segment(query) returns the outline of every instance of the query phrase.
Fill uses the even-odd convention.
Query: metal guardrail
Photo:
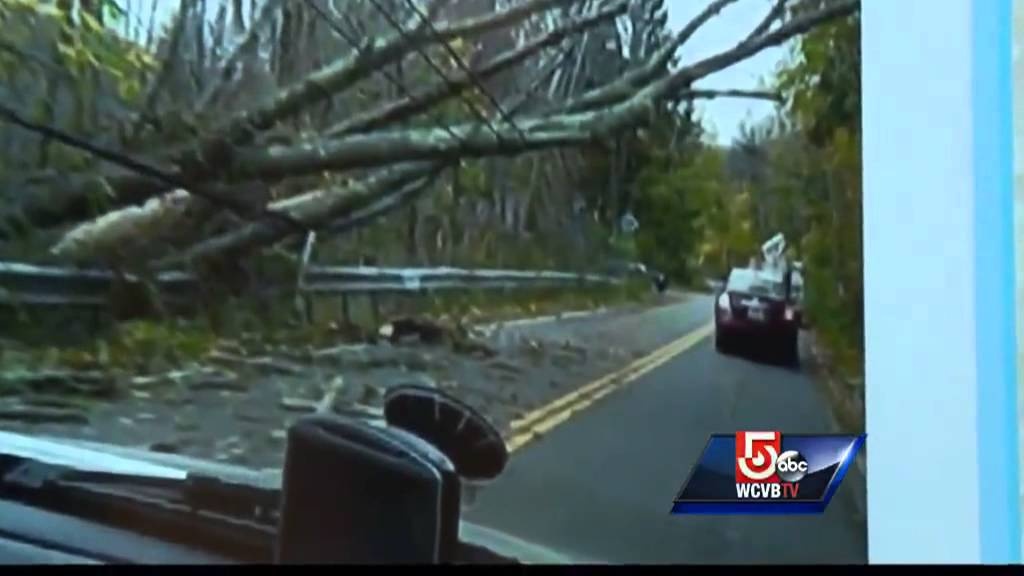
[[[551,271],[523,271],[490,269],[432,268],[339,267],[316,266],[308,269],[300,284],[300,291],[308,294],[325,293],[347,293],[370,292],[376,293],[463,290],[483,290],[571,286],[583,284],[618,284],[622,280],[608,276]]]
[[[0,262],[0,304],[12,304],[32,306],[54,306],[58,305],[94,307],[108,305],[113,290],[119,280],[128,284],[139,283],[139,278],[129,275],[122,276],[113,271],[101,269],[84,269],[44,266],[11,262]],[[172,271],[158,274],[155,279],[163,291],[171,298],[197,286],[195,277],[187,273]]]
[[[422,292],[460,290],[483,290],[536,288],[621,283],[624,279],[610,276],[552,271],[526,271],[452,268],[412,268],[353,266],[308,266],[301,274],[296,288],[299,293],[312,295],[367,293]],[[119,281],[129,284],[139,284],[139,278],[102,269],[84,269],[42,266],[12,262],[0,262],[0,304],[35,306],[71,306],[100,307],[109,305],[112,292]],[[154,279],[162,295],[170,299],[188,299],[199,290],[197,277],[185,272],[171,271],[158,274]]]

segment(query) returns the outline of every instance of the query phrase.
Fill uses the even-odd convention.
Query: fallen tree
[[[826,22],[859,10],[859,0],[792,0],[777,0],[757,26],[730,48],[696,62],[674,65],[675,54],[699,29],[736,0],[714,0],[675,35],[649,51],[619,78],[570,96],[554,96],[554,80],[497,97],[486,86],[502,75],[530,63],[542,81],[552,72],[570,77],[579,67],[584,50],[572,40],[611,24],[631,7],[628,1],[526,0],[476,15],[457,17],[463,2],[435,0],[423,7],[412,1],[366,0],[357,4],[386,22],[391,32],[361,42],[341,24],[350,17],[317,0],[292,3],[268,1],[226,53],[206,64],[211,81],[176,106],[193,110],[194,134],[139,157],[128,140],[122,148],[93,144],[89,139],[34,120],[13,105],[0,105],[2,119],[102,159],[79,173],[31,174],[10,184],[0,208],[0,240],[15,238],[21,231],[73,225],[53,251],[58,256],[79,261],[115,261],[146,269],[217,257],[234,258],[308,231],[349,232],[404,206],[427,191],[439,175],[469,159],[513,156],[540,151],[609,144],[626,132],[648,125],[660,114],[686,100],[721,97],[778,98],[773,94],[755,90],[710,90],[696,85],[704,78]],[[276,23],[279,28],[300,13],[307,29],[321,22],[334,40],[348,40],[350,48],[239,112],[215,108],[227,93],[245,89],[245,65],[255,70],[269,65],[260,52]],[[170,50],[148,84],[140,122],[159,140],[161,125],[176,114],[174,107],[151,111],[183,56]],[[354,98],[368,80],[380,75],[387,77],[391,98],[367,100],[332,124],[317,123],[338,98]],[[486,39],[500,32],[510,39],[504,49],[475,63],[465,53],[502,43]],[[647,2],[646,22],[664,21],[663,1]],[[440,120],[431,115],[458,102],[461,106],[460,120]],[[414,89],[394,70],[416,69],[425,76]],[[194,11],[183,1],[171,34]],[[576,59],[556,57],[576,49]]]

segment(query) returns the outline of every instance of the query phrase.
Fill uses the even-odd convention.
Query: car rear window
[[[727,290],[762,296],[768,296],[772,297],[783,298],[785,294],[785,290],[783,284],[779,282],[773,281],[748,270],[734,270],[730,275],[727,284]]]

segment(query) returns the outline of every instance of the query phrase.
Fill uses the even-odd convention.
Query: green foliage
[[[638,179],[635,213],[641,224],[636,236],[638,258],[675,279],[683,279],[689,275],[688,260],[699,240],[697,232],[699,212],[696,208],[699,202],[698,195],[705,196],[711,192],[706,189],[708,181],[699,181],[702,170],[707,168],[708,162],[699,159],[688,165],[680,163],[668,166],[666,170],[653,163],[645,167]]]
[[[34,119],[76,132],[112,128],[101,123],[108,119],[111,105],[125,110],[138,106],[145,81],[156,67],[154,57],[142,48],[122,38],[111,27],[122,17],[115,3],[108,0],[92,2],[47,2],[40,0],[0,0],[0,25],[3,29],[3,47],[0,51],[0,83],[7,89],[26,96],[25,100],[34,102],[29,112]],[[85,160],[82,154],[44,144],[36,161],[39,165],[68,170],[82,169]]]
[[[727,178],[725,151],[698,141],[685,146],[682,151],[673,152],[663,143],[653,141],[636,183],[635,212],[642,225],[636,236],[639,259],[681,282],[699,282],[702,277],[717,277],[723,275],[732,264],[745,260],[758,244],[751,218],[751,194]]]
[[[814,29],[803,36],[794,46],[790,60],[778,73],[777,86],[787,97],[787,111],[789,116],[806,133],[813,144],[827,147],[838,129],[859,131],[861,113],[860,94],[860,27],[859,14]]]
[[[25,346],[5,355],[0,354],[0,365],[5,369],[24,365],[29,370],[66,369],[81,371],[101,371],[113,373],[155,373],[198,361],[210,351],[216,342],[214,334],[202,323],[179,320],[164,321],[140,320],[105,327],[102,332],[80,334],[74,339],[38,338],[18,341]],[[58,333],[51,327],[49,334]]]
[[[197,360],[206,354],[213,346],[215,342],[214,335],[199,324],[188,325],[178,322],[137,321],[120,325],[109,340],[99,342],[93,357],[99,359],[106,359],[114,366],[134,371],[151,372],[178,366],[189,361]]]
[[[790,240],[792,256],[806,262],[806,304],[812,325],[846,370],[863,370],[863,285],[862,260],[859,15],[817,27],[796,41],[790,57],[776,74],[775,85],[787,101],[779,116],[761,125],[745,127],[739,140],[727,152],[692,139],[684,146],[672,147],[664,122],[659,122],[647,143],[631,150],[637,158],[635,212],[642,225],[635,239],[638,258],[682,281],[719,276],[758,253],[760,243],[780,231]],[[607,176],[607,165],[594,161],[598,178]],[[794,10],[809,9],[815,0],[796,4]]]
[[[816,149],[815,162],[804,174],[812,193],[807,199],[807,211],[812,223],[800,246],[807,259],[807,307],[813,323],[848,370],[862,371],[863,345],[862,198],[860,117],[860,18],[856,15],[816,29],[801,38],[788,65],[780,71],[778,85],[787,97],[787,115],[801,135]]]

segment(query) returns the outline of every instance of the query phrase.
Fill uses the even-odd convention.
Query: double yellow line
[[[714,327],[713,322],[702,326],[626,366],[525,415],[511,423],[512,432],[507,444],[509,452],[513,452],[547,433],[570,418],[574,414],[592,405],[602,398],[636,380],[643,375],[694,346],[713,332]]]

